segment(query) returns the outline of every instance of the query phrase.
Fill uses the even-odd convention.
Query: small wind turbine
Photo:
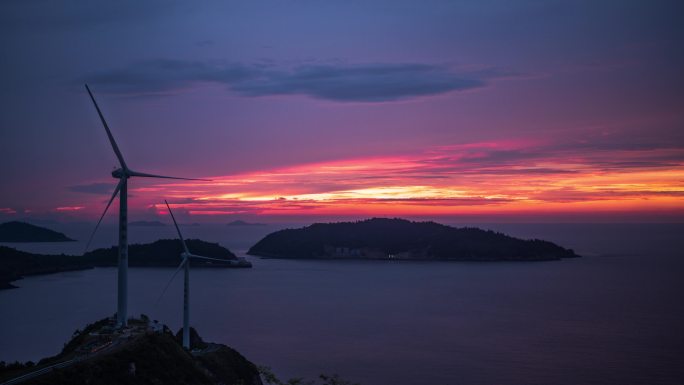
[[[127,186],[128,179],[132,177],[143,177],[173,179],[190,180],[206,180],[204,179],[196,179],[173,177],[143,173],[131,170],[126,164],[120,151],[97,103],[86,83],[85,87],[96,109],[102,123],[105,129],[110,143],[121,167],[112,172],[112,176],[119,181],[104,211],[90,237],[85,249],[84,254],[88,248],[102,220],[115,197],[119,194],[119,201],[120,205],[119,216],[119,237],[118,260],[118,288],[117,311],[117,324],[122,327],[126,325],[127,321],[127,281],[128,259],[127,216],[127,203],[128,199]]]
[[[165,200],[166,204],[175,226],[184,251],[180,253],[181,258],[181,262],[164,289],[160,297],[160,300],[177,274],[182,269],[184,269],[184,291],[183,314],[183,347],[189,350],[190,348],[189,319],[189,280],[190,258],[201,259],[229,263],[232,261],[222,259],[205,257],[196,255],[190,253],[188,248],[181,233],[178,225],[167,201]]]

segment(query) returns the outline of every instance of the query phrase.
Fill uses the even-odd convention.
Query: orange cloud
[[[81,210],[85,208],[85,206],[61,206],[63,207],[59,207],[55,208],[56,211],[61,212],[77,211]]]
[[[270,215],[407,215],[504,214],[547,212],[602,212],[623,211],[684,210],[684,150],[676,148],[616,149],[588,149],[527,141],[511,141],[494,143],[475,143],[434,148],[414,156],[376,157],[351,159],[302,165],[237,175],[212,177],[212,182],[187,181],[134,189],[134,194],[141,197],[164,196],[192,215],[224,215],[247,214]]]

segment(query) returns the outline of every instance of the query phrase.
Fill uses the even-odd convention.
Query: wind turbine
[[[84,252],[88,249],[95,233],[115,197],[119,194],[119,201],[120,205],[119,209],[118,274],[117,324],[122,327],[126,325],[127,321],[127,278],[128,262],[127,209],[128,193],[127,189],[128,179],[132,177],[142,177],[189,180],[206,180],[204,179],[194,179],[165,176],[143,173],[131,170],[127,165],[120,151],[97,103],[87,84],[86,83],[85,87],[96,109],[100,119],[106,131],[109,141],[121,167],[112,172],[112,178],[120,179],[104,211],[90,237]]]
[[[190,258],[201,259],[229,263],[232,261],[222,259],[205,257],[191,254],[185,242],[168,202],[165,199],[165,202],[173,220],[175,226],[184,251],[180,253],[181,258],[181,262],[164,289],[160,297],[160,300],[177,274],[182,269],[184,269],[184,291],[183,314],[183,347],[189,350],[190,348],[189,319],[189,278]]]

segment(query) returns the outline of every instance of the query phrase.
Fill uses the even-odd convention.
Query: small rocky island
[[[267,235],[248,251],[249,255],[271,258],[350,259],[442,260],[481,261],[538,261],[577,257],[573,250],[563,248],[551,242],[536,239],[524,240],[508,236],[501,233],[475,228],[457,228],[432,222],[414,222],[401,219],[374,218],[362,221],[333,223],[318,223],[299,229],[285,229]]]
[[[19,221],[12,221],[0,224],[0,242],[20,243],[35,242],[67,242],[74,241],[62,233],[46,228]]]

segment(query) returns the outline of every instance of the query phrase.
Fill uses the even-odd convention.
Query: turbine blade
[[[184,250],[187,254],[190,254],[186,244],[178,226],[172,211],[167,201],[165,200],[164,200],[170,213],[175,226],[178,233],[178,235],[182,243]]]
[[[130,176],[141,177],[162,178],[169,179],[188,180],[207,181],[212,181],[208,179],[188,178],[166,176],[151,174],[138,172],[130,170],[128,170],[128,175]]]
[[[83,253],[84,254],[86,253],[92,241],[94,236],[110,206],[114,199],[121,189],[124,180],[120,180],[115,189],[103,212],[96,225],[92,233],[91,234]]]
[[[91,99],[94,104],[101,121],[106,131],[108,138],[113,149],[123,169],[126,170],[127,168],[126,164],[120,151],[109,128],[97,103],[87,84],[85,86],[89,95]]]
[[[184,258],[181,262],[177,269],[174,272],[170,279],[167,283],[158,299],[157,298],[156,304],[160,304],[159,303],[170,286],[170,285],[178,273],[184,266],[185,263],[187,263],[188,259]]]
[[[215,258],[200,256],[192,254],[189,254],[189,257],[199,259],[209,260],[222,262],[226,262],[230,263],[231,261],[231,260]]]

